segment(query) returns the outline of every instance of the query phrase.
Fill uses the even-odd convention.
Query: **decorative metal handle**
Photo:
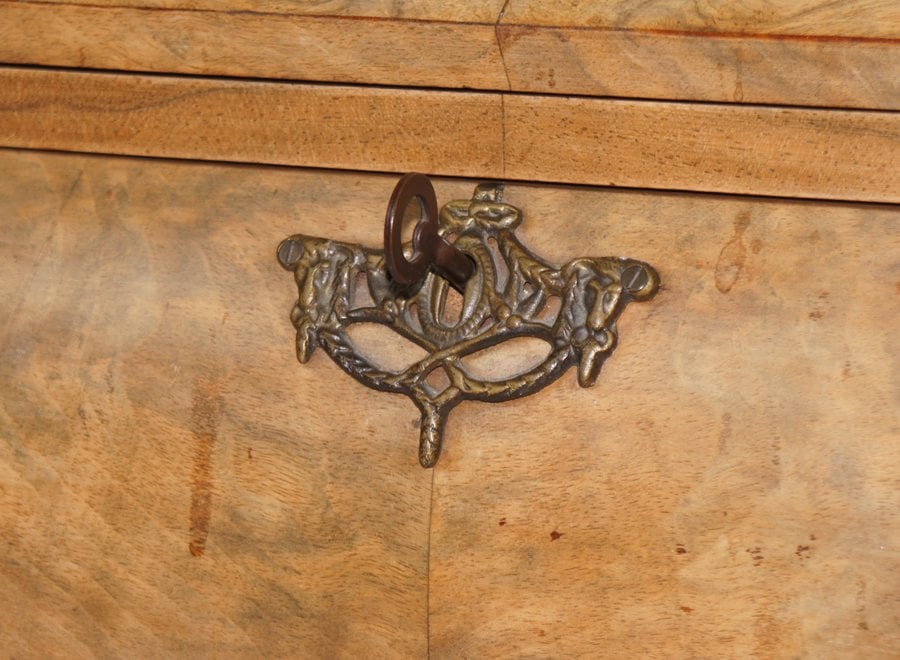
[[[501,202],[502,185],[479,184],[471,200],[451,201],[438,212],[434,190],[426,177],[413,173],[402,178],[391,197],[386,218],[384,251],[299,234],[283,240],[276,251],[281,265],[294,273],[299,295],[290,317],[297,331],[296,345],[298,361],[305,363],[318,343],[342,369],[370,388],[408,395],[422,414],[418,459],[423,467],[434,467],[441,451],[443,427],[450,410],[463,400],[500,402],[532,394],[560,377],[571,366],[577,364],[578,382],[583,388],[592,385],[617,342],[616,319],[629,301],[648,301],[659,289],[659,274],[647,263],[621,257],[577,258],[557,268],[527,251],[514,234],[523,217],[519,208]],[[541,364],[511,378],[493,381],[476,377],[465,368],[462,358],[514,337],[534,337],[548,342],[551,351]],[[376,367],[358,352],[346,330],[353,324],[365,322],[383,324],[426,350],[429,355],[401,371],[393,372]],[[411,260],[405,256],[400,238],[403,209],[415,196],[421,201],[423,216],[414,233]],[[464,294],[461,319],[449,325],[441,319],[440,309],[447,287],[446,276]],[[361,273],[374,305],[355,306],[353,302]],[[427,378],[436,370],[444,370],[446,385],[433,386]],[[559,310],[550,309],[551,298],[559,299]],[[450,234],[457,236],[452,245],[443,237]]]

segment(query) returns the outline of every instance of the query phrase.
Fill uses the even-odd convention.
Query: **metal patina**
[[[501,201],[501,184],[479,184],[471,200],[448,202],[434,218],[433,189],[425,176],[412,174],[401,179],[388,208],[384,251],[300,234],[291,236],[278,245],[277,256],[283,267],[294,272],[299,295],[290,317],[297,331],[296,350],[300,363],[307,362],[318,343],[345,372],[371,388],[408,395],[422,413],[418,460],[424,468],[434,467],[441,451],[443,429],[449,412],[464,400],[501,402],[532,394],[559,378],[570,366],[577,365],[578,384],[591,387],[617,342],[616,319],[629,301],[648,301],[659,289],[659,276],[647,263],[621,257],[577,258],[557,268],[528,251],[514,234],[523,217],[522,210]],[[550,352],[540,364],[514,377],[494,381],[475,378],[464,366],[462,358],[515,337],[533,337],[549,343]],[[397,373],[380,368],[361,355],[347,332],[357,323],[381,323],[426,350],[429,355]],[[424,212],[412,244],[403,253],[399,239],[398,215],[412,198],[418,198]],[[448,276],[464,296],[459,320],[449,325],[441,318],[448,285]],[[366,286],[371,300],[358,305],[357,286]],[[444,385],[435,385],[429,377],[436,369],[445,371]],[[472,262],[474,269],[458,260],[462,254]],[[428,241],[441,241],[435,248]]]

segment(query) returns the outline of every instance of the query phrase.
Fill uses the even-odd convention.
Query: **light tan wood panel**
[[[754,103],[900,109],[900,5],[892,0],[853,0],[842,2],[815,0],[753,0],[738,3],[718,1],[607,0],[585,2],[524,0],[509,3],[498,31],[511,86],[515,90],[567,94],[684,99]]]
[[[193,79],[0,68],[0,145],[20,147],[402,172],[416,170],[435,174],[802,197],[900,201],[900,113],[808,110],[425,91]]]
[[[517,0],[511,3],[500,0],[455,1],[437,0],[232,0],[41,0],[41,4],[158,9],[175,9],[232,12],[248,11],[262,13],[360,18],[402,19],[467,23],[491,23],[643,30],[700,31],[711,33],[813,36],[838,36],[864,38],[900,38],[900,10],[892,0],[844,0],[840,3],[817,0],[750,0],[737,4],[720,0],[650,0]]]
[[[512,90],[525,92],[746,103],[861,108],[900,109],[900,43],[893,40],[879,40],[678,33],[592,28],[503,25],[497,29]]]
[[[491,89],[508,87],[493,25],[433,21],[304,16],[240,11],[164,11],[117,7],[78,6],[0,2],[0,61],[11,63],[230,76],[452,88],[469,87]]]
[[[431,649],[434,657],[894,657],[900,644],[900,485],[898,325],[900,289],[900,212],[897,208],[509,185],[503,199],[526,209],[525,238],[532,249],[559,262],[581,255],[624,255],[649,261],[659,269],[663,288],[652,302],[628,306],[621,318],[619,344],[593,389],[580,389],[572,373],[533,397],[501,405],[463,404],[450,417],[443,453],[435,472],[430,591]]]
[[[900,109],[900,10],[895,2],[872,0],[838,3],[816,1],[728,3],[661,2],[543,3],[483,3],[280,2],[141,0],[134,2],[0,2],[0,61],[9,63],[216,75],[585,95],[886,109]]]
[[[502,154],[501,99],[493,94],[472,98],[462,93],[306,85],[13,69],[0,69],[0,141],[6,146],[142,155],[373,170],[420,170],[462,175],[500,171]]]
[[[416,456],[418,415],[408,401],[365,390],[320,354],[304,367],[295,361],[289,313],[297,288],[273,255],[278,240],[297,230],[359,240],[379,232],[383,204],[393,185],[393,178],[7,151],[0,151],[0,511],[0,648],[11,657],[422,657],[426,651],[426,577],[431,473],[419,468]],[[374,230],[360,220],[371,215]]]
[[[505,100],[505,161],[507,176],[517,179],[539,178],[551,181],[821,198],[900,201],[900,114],[693,105],[509,95]]]
[[[44,3],[55,5],[83,5],[105,7],[125,7],[159,9],[180,9],[225,12],[248,12],[319,16],[335,16],[353,18],[405,19],[422,21],[495,22],[506,0],[276,0],[87,0],[39,0]]]
[[[613,29],[686,32],[700,32],[708,34],[753,35],[900,39],[900,7],[892,0],[844,0],[837,2],[822,0],[747,0],[739,3],[717,0],[516,0],[506,6],[503,22],[507,24],[524,24],[567,27],[596,27]]]
[[[0,337],[0,405],[3,609],[23,616],[0,618],[0,641],[12,654],[423,655],[429,474],[415,463],[416,413],[407,400],[369,391],[348,378],[319,353],[304,367],[293,362],[287,310],[296,293],[289,276],[275,266],[271,248],[286,232],[301,231],[372,244],[392,177],[10,152],[0,152],[4,230],[0,276],[8,311]],[[430,629],[434,656],[518,654],[844,655],[887,656],[897,647],[899,530],[896,325],[900,270],[897,209],[511,185],[505,199],[525,208],[524,240],[539,253],[560,263],[576,255],[622,254],[651,261],[662,273],[663,289],[654,302],[629,307],[620,321],[621,343],[593,390],[580,390],[571,374],[534,397],[502,405],[463,405],[452,414],[444,453],[436,471],[430,559]],[[469,196],[471,183],[438,180],[440,200]]]

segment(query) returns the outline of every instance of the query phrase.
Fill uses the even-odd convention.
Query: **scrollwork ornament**
[[[649,301],[660,288],[657,271],[646,263],[623,257],[577,258],[557,268],[527,250],[514,234],[523,217],[522,210],[501,201],[503,187],[498,184],[479,184],[471,200],[451,201],[440,210],[438,231],[442,237],[456,236],[453,246],[474,261],[474,272],[464,284],[462,312],[458,321],[449,326],[440,319],[440,308],[449,283],[434,271],[412,286],[395,283],[386,265],[385,251],[297,234],[282,241],[276,253],[283,268],[293,271],[299,294],[290,316],[296,331],[296,353],[301,364],[308,361],[317,344],[347,373],[374,390],[406,394],[421,411],[419,462],[426,469],[435,466],[441,450],[443,430],[449,412],[463,400],[502,402],[532,394],[558,379],[571,366],[577,366],[577,381],[583,387],[594,385],[604,361],[615,348],[618,338],[615,321],[629,301]],[[477,378],[466,370],[462,358],[515,337],[534,337],[549,343],[550,352],[540,364],[514,377],[494,381]],[[423,348],[429,355],[399,372],[387,371],[369,362],[354,345],[347,330],[356,323],[379,323]],[[366,286],[372,302],[364,306],[354,306],[356,286]],[[435,387],[427,379],[436,368],[445,371],[447,386]],[[546,306],[553,297],[559,298],[559,310],[548,318]]]

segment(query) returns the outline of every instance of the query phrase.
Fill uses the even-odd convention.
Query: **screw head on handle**
[[[632,295],[638,293],[651,283],[651,278],[649,273],[643,265],[631,265],[623,269],[620,280],[625,291]]]

